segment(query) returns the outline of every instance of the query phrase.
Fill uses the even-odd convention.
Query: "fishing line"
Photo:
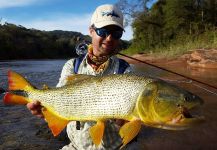
[[[136,58],[131,57],[127,55],[121,53],[117,53],[120,55],[142,63],[152,66],[165,71],[172,73],[185,78],[190,80],[188,81],[173,80],[169,79],[163,79],[171,82],[186,83],[190,84],[194,81],[202,84],[213,88],[216,89],[217,89],[217,87],[208,83],[203,82],[196,79],[194,79],[185,75],[175,72],[171,70],[169,70],[165,68],[160,67],[156,65],[149,63],[145,61],[140,60]],[[79,43],[76,47],[76,53],[79,55],[87,53],[87,48],[90,43],[91,42],[85,41],[81,42],[83,43]],[[217,93],[214,92],[203,87],[196,84],[192,84],[195,86],[197,86],[197,87],[202,89],[215,95],[217,95]]]
[[[132,59],[145,64],[149,65],[162,70],[172,73],[179,76],[183,77],[190,80],[188,82],[186,81],[181,81],[175,80],[179,82],[192,83],[192,81],[194,81],[202,84],[213,88],[216,89],[217,89],[217,87],[208,83],[206,83],[202,81],[200,81],[196,79],[194,79],[185,75],[175,72],[171,70],[169,70],[165,68],[160,67],[156,65],[149,63],[145,61],[140,60],[136,58],[131,57],[127,55],[120,53],[118,53],[119,55]],[[205,90],[206,91],[211,93],[217,95],[217,93],[214,92],[202,87],[203,86],[196,85],[198,84],[192,84],[200,88]],[[169,80],[172,81],[176,81],[174,80]]]
[[[192,80],[187,81],[183,80],[175,80],[160,78],[166,81],[172,82],[183,83],[188,83],[189,84],[193,82]]]
[[[161,78],[162,79],[169,82],[174,82],[181,83],[192,84],[193,86],[197,86],[196,87],[206,91],[207,92],[208,92],[217,96],[217,93],[207,89],[204,87],[200,86],[197,84],[193,84],[193,81],[191,80],[187,81],[181,80],[182,81],[178,80],[173,80]]]
[[[207,89],[203,87],[196,84],[192,84],[195,86],[208,92],[213,94],[217,96],[217,93]]]

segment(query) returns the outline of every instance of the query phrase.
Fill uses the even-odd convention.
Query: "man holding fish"
[[[89,28],[89,32],[92,39],[92,44],[88,46],[88,52],[81,60],[77,59],[72,59],[66,62],[62,70],[61,76],[57,85],[58,88],[65,85],[67,81],[67,77],[74,73],[101,76],[111,74],[118,74],[127,73],[131,72],[131,68],[129,64],[123,60],[118,59],[115,55],[118,51],[119,42],[124,30],[123,23],[123,14],[118,8],[113,5],[106,5],[108,4],[97,7],[91,18],[91,23]],[[64,150],[71,149],[76,149],[80,150],[85,149],[116,149],[120,147],[122,143],[122,141],[118,133],[118,131],[123,122],[122,120],[109,120],[106,122],[106,126],[103,138],[100,146],[96,147],[92,141],[89,132],[89,128],[95,124],[94,122],[80,122],[80,129],[76,129],[76,125],[79,122],[71,121],[67,126],[67,133],[71,143],[63,148]],[[27,108],[31,111],[32,114],[42,118],[44,117],[41,112],[42,107],[38,101],[27,104]]]
[[[67,133],[71,143],[61,148],[64,150],[72,149],[83,150],[97,150],[125,148],[128,149],[142,149],[143,144],[138,144],[138,142],[128,143],[134,139],[138,134],[143,124],[152,127],[173,130],[182,130],[198,124],[205,119],[202,117],[189,112],[203,103],[202,99],[195,95],[181,88],[166,82],[159,79],[145,77],[126,73],[132,72],[128,63],[114,56],[118,51],[119,41],[124,30],[123,25],[123,15],[114,5],[102,5],[97,8],[93,14],[89,31],[92,38],[92,44],[88,46],[88,50],[87,54],[81,57],[67,61],[63,68],[57,88],[52,88],[38,89],[31,85],[26,79],[16,72],[8,71],[8,90],[5,95],[3,100],[5,104],[15,104],[26,105],[32,114],[45,119],[54,136],[57,136],[67,125]],[[34,102],[32,100],[39,100]]]

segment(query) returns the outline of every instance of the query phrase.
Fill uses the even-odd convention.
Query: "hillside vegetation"
[[[178,55],[184,53],[189,50],[196,49],[202,49],[217,48],[217,0],[159,0],[149,8],[147,7],[147,3],[153,0],[138,0],[138,3],[142,4],[143,9],[138,9],[138,11],[131,12],[131,16],[133,17],[133,21],[132,25],[134,34],[131,47],[124,52],[129,54],[138,53],[156,53],[160,55],[164,55],[171,56]],[[132,5],[130,1],[124,0],[120,0],[119,4],[123,10],[133,10],[128,8],[137,5]]]
[[[166,56],[169,57],[173,57],[185,53],[190,50],[195,49],[217,49],[217,0],[159,0],[149,8],[146,4],[154,0],[139,0],[135,1],[125,0],[119,0],[116,5],[121,8],[128,20],[132,20],[133,38],[131,41],[125,41],[121,40],[121,44],[120,49],[125,53],[129,54],[142,53],[146,53]],[[75,50],[75,46],[83,40],[91,41],[91,38],[78,32],[68,31],[43,31],[32,29],[28,29],[20,25],[16,25],[7,23],[3,25],[0,24],[0,60],[13,59],[45,59],[49,58],[53,59],[60,58],[68,58],[76,56]]]
[[[50,58],[63,58],[73,56],[75,56],[74,49],[75,46],[80,37],[84,39],[89,38],[77,32],[53,31],[49,32],[32,29],[26,29],[25,27],[12,24],[8,23],[3,24],[5,25],[0,25],[0,60],[11,59],[27,59]]]
[[[20,25],[16,25],[9,23],[5,23],[4,25],[0,25],[0,60],[21,59],[56,59],[76,57],[77,55],[75,51],[75,46],[83,41],[89,41],[92,39],[88,35],[84,35],[78,32],[57,30],[55,31],[43,31],[32,29],[28,29]],[[129,42],[125,41],[121,41],[121,45],[120,49],[125,49],[129,46]]]

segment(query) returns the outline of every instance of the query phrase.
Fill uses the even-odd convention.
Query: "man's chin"
[[[114,51],[113,49],[102,49],[101,52],[101,56],[106,56],[111,55],[115,52]]]

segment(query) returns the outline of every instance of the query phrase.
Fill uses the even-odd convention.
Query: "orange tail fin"
[[[33,88],[31,84],[23,77],[19,74],[15,72],[11,71],[8,71],[8,78],[9,90],[24,90],[29,88]]]
[[[15,104],[23,105],[27,104],[29,102],[28,98],[25,98],[25,97],[13,94],[7,92],[5,95],[3,100],[4,104],[11,105],[17,105]]]

